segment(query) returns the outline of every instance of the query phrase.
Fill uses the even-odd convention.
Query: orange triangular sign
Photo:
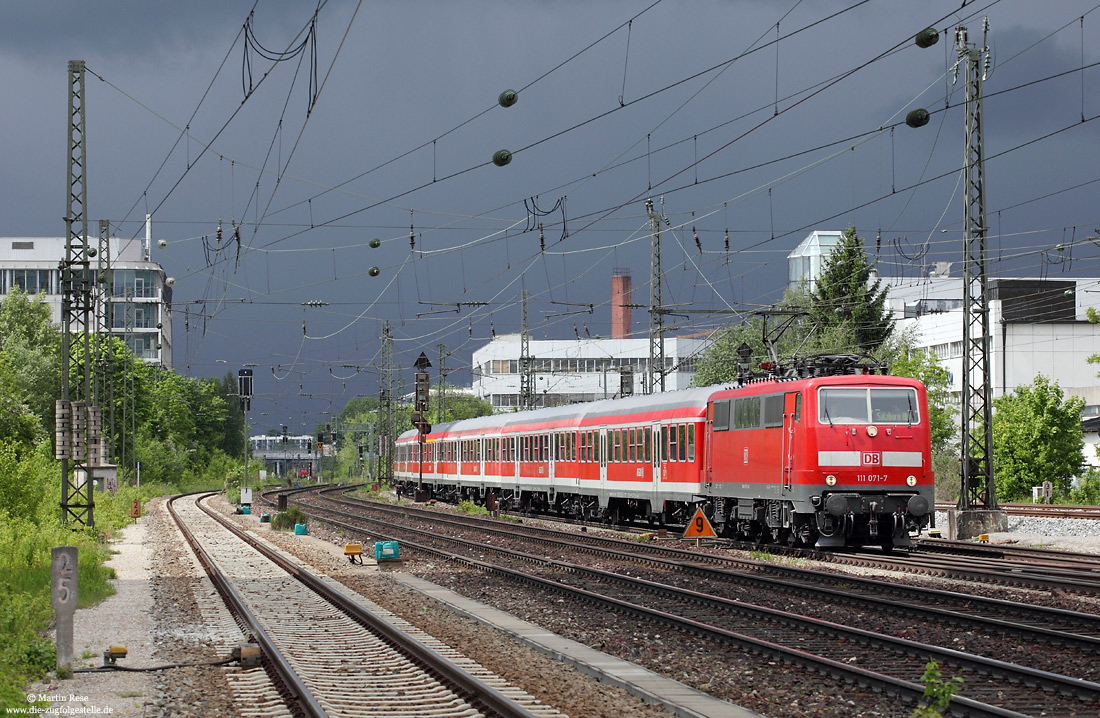
[[[704,514],[701,507],[698,507],[681,538],[716,538],[717,535],[708,519]]]

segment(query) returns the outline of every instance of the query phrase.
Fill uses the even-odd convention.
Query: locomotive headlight
[[[915,486],[917,482],[917,480],[915,476],[911,475],[907,477],[906,482],[908,486]]]
[[[878,435],[878,430],[876,426],[871,425],[867,427],[867,433],[869,437],[874,437]]]
[[[831,474],[826,476],[826,481],[827,485],[832,486],[836,484],[837,480],[836,476]]]

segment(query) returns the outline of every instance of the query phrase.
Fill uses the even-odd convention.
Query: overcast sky
[[[649,301],[649,235],[644,200],[650,196],[668,219],[663,235],[664,301],[729,311],[677,321],[677,332],[705,331],[782,298],[787,255],[811,230],[856,227],[885,274],[920,277],[934,261],[961,261],[962,76],[953,84],[954,26],[965,23],[971,41],[982,45],[982,16],[989,14],[991,69],[985,87],[987,201],[993,273],[1010,276],[1100,276],[1100,250],[1085,239],[1100,228],[1098,122],[1100,16],[1093,1],[901,2],[894,0],[404,2],[323,1],[313,24],[314,3],[227,0],[183,3],[103,2],[7,3],[0,29],[1,235],[63,236],[65,208],[67,59],[86,60],[88,219],[109,218],[118,237],[141,235],[145,213],[153,213],[154,257],[174,278],[174,367],[183,374],[212,376],[257,363],[252,419],[257,430],[285,423],[304,432],[359,394],[376,395],[380,321],[392,323],[396,361],[408,368],[422,350],[436,363],[439,343],[448,346],[450,368],[461,369],[490,335],[518,331],[521,290],[528,289],[534,338],[608,336],[610,277],[616,267],[632,271],[636,303]],[[929,24],[942,31],[939,45],[921,51],[911,37]],[[925,128],[893,127],[917,106],[934,113]],[[503,89],[520,90],[518,103],[506,110],[496,103]],[[505,168],[490,162],[500,148],[515,153]],[[635,309],[634,330],[644,338],[648,316]],[[303,53],[269,60],[306,40]]]

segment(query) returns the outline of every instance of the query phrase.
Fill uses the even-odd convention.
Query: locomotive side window
[[[730,400],[717,401],[712,404],[713,418],[713,431],[725,431],[730,429]]]
[[[777,394],[764,397],[764,426],[767,428],[783,426],[783,418],[784,398],[783,394]]]
[[[733,428],[738,429],[758,428],[760,426],[761,414],[761,397],[749,397],[734,400],[733,413]]]

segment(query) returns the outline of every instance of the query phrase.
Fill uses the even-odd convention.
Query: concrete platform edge
[[[457,613],[507,633],[536,651],[573,666],[585,674],[622,689],[649,703],[663,706],[681,718],[763,718],[760,714],[708,695],[684,684],[548,631],[491,607],[460,595],[419,577],[403,573],[386,573],[388,577],[407,587],[444,604]]]

